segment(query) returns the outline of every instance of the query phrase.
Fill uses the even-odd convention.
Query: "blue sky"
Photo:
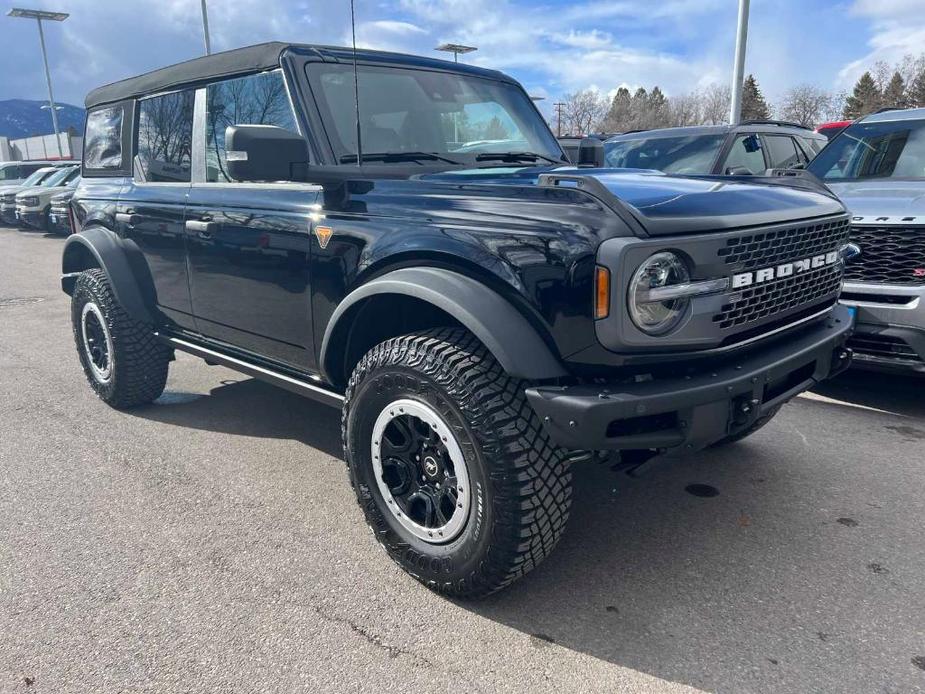
[[[589,86],[608,92],[623,84],[630,87],[660,85],[669,95],[688,92],[702,84],[729,81],[733,53],[737,0],[356,0],[358,45],[430,55],[438,42],[451,41],[479,46],[466,60],[513,74],[534,94],[553,97]],[[862,70],[880,58],[892,62],[925,49],[925,0],[753,0],[746,70],[755,73],[767,97],[773,102],[789,85],[808,81],[832,90],[849,89]],[[203,47],[198,0],[14,0],[31,6],[71,12],[66,23],[47,25],[46,36],[58,101],[80,104],[89,88],[201,54]],[[209,0],[213,51],[269,40],[348,45],[350,39],[349,0]],[[4,46],[0,98],[46,98],[35,22],[0,16],[0,40]],[[548,111],[554,99],[541,104]]]

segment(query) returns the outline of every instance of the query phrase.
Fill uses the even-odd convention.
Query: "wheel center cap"
[[[434,477],[438,474],[439,470],[439,466],[435,458],[431,456],[424,457],[423,464],[424,472],[430,477]]]

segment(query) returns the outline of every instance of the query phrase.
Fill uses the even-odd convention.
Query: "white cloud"
[[[851,87],[865,70],[871,69],[877,61],[883,61],[889,64],[897,64],[907,55],[919,55],[925,52],[925,2],[921,0],[856,0],[850,9],[851,14],[871,22],[872,34],[868,42],[868,51],[862,56],[844,65],[838,72],[837,78],[839,86],[846,89]]]

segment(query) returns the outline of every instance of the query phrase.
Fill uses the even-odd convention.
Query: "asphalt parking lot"
[[[181,354],[173,365],[167,391],[155,404],[128,413],[108,409],[87,388],[72,345],[68,301],[58,287],[61,238],[0,228],[0,691],[300,691],[441,692],[546,691],[901,692],[925,691],[925,380],[852,373],[787,406],[774,422],[746,442],[657,468],[638,480],[591,463],[576,467],[575,502],[569,528],[556,553],[538,570],[505,593],[474,603],[455,603],[437,597],[404,575],[378,548],[362,521],[341,462],[337,411]]]

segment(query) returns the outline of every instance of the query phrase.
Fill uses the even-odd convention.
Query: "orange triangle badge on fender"
[[[326,248],[333,234],[333,229],[327,226],[318,226],[316,225],[314,230],[317,238],[322,249]]]

